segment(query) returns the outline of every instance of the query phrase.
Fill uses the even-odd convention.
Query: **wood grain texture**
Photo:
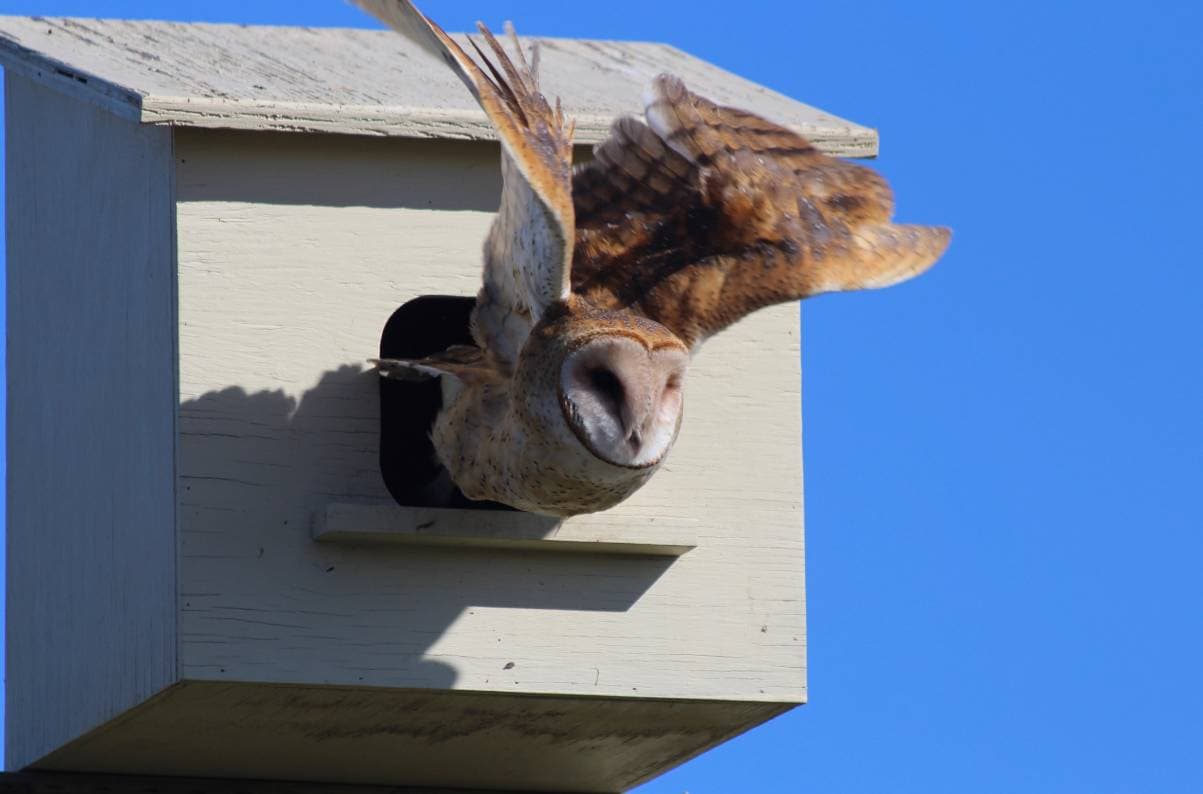
[[[697,519],[660,515],[614,517],[607,511],[564,519],[518,511],[492,511],[405,507],[394,504],[331,503],[316,516],[313,535],[316,540],[329,543],[374,543],[574,552],[589,554],[610,554],[678,557],[696,547]]]
[[[789,705],[766,703],[665,702],[635,699],[611,699],[282,686],[265,687],[243,684],[187,683],[176,686],[115,727],[98,730],[41,761],[38,770],[68,768],[100,773],[118,770],[138,774],[264,779],[559,792],[618,792],[626,790],[720,742],[788,709]]]
[[[174,458],[176,402],[172,143],[169,130],[140,126],[9,72],[6,77],[8,384],[7,653],[6,764],[16,769],[153,695],[176,679],[176,560]]]
[[[0,17],[0,64],[143,122],[214,128],[324,132],[424,138],[494,139],[494,132],[468,92],[444,65],[393,32],[355,29],[324,29],[34,17]],[[600,143],[617,115],[641,112],[640,94],[658,72],[671,72],[684,79],[690,88],[721,103],[745,108],[799,131],[826,152],[848,156],[873,156],[877,150],[877,132],[803,104],[663,44],[541,38],[543,87],[548,96],[562,96],[566,111],[577,119],[577,143]]]
[[[797,703],[806,698],[801,493],[798,306],[768,308],[711,341],[695,360],[686,389],[685,418],[677,446],[652,483],[607,516],[636,530],[649,514],[697,521],[697,548],[678,559],[321,544],[310,539],[311,516],[331,503],[387,501],[379,471],[377,378],[363,363],[376,350],[382,326],[397,305],[422,294],[473,294],[479,285],[480,247],[498,196],[497,145],[180,130],[177,134],[180,286],[181,666],[183,679],[324,685],[335,684],[571,695]]]
[[[483,794],[481,789],[456,789],[401,786],[351,785],[258,780],[75,773],[30,772],[0,773],[0,792],[7,794]],[[493,789],[491,794],[533,794],[532,792],[502,791]]]

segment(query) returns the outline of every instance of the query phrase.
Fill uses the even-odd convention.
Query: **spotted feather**
[[[449,63],[478,100],[502,139],[502,201],[485,245],[483,283],[471,318],[475,347],[454,347],[423,359],[377,361],[382,376],[400,378],[440,376],[444,400],[430,435],[439,459],[464,495],[555,516],[607,509],[637,490],[654,474],[673,445],[683,417],[685,378],[692,347],[759,307],[831,291],[887,286],[922,272],[938,258],[949,240],[947,229],[892,224],[893,198],[884,180],[870,170],[825,156],[795,133],[745,111],[725,108],[691,92],[673,76],[656,78],[646,99],[645,120],[620,118],[590,164],[571,169],[571,123],[539,93],[535,56],[528,61],[514,39],[515,61],[483,25],[475,59],[405,0],[354,0]]]
[[[577,214],[573,289],[597,306],[631,309],[670,328],[692,346],[760,307],[823,293],[890,286],[925,271],[941,256],[951,236],[946,228],[892,224],[893,198],[887,183],[874,171],[824,155],[800,135],[748,112],[720,106],[689,91],[675,76],[658,76],[645,100],[646,124],[633,118],[622,118],[588,164],[577,169],[573,185]]]
[[[486,241],[484,277],[472,323],[475,339],[500,369],[511,370],[530,330],[550,305],[569,296],[574,220],[571,190],[572,121],[566,120],[558,100],[553,106],[539,90],[536,55],[528,62],[511,27],[510,38],[518,60],[517,65],[484,24],[477,25],[489,52],[470,40],[475,59],[435,23],[426,18],[409,0],[353,0],[357,5],[445,61],[469,88],[491,121],[502,143],[503,192],[498,214]]]

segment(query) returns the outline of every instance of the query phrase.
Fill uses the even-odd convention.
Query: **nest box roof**
[[[450,70],[397,34],[380,30],[252,26],[90,19],[0,16],[0,65],[144,123],[249,130],[279,130],[419,138],[493,139],[494,135],[484,115]],[[798,130],[827,151],[846,156],[873,156],[877,149],[877,132],[791,99],[664,44],[541,38],[544,92],[561,97],[568,112],[577,119],[577,143],[599,143],[617,115],[641,112],[640,96],[652,77],[661,72],[675,72],[693,89],[721,103],[746,108]]]

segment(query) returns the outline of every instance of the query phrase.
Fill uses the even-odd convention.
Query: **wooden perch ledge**
[[[454,546],[653,556],[681,556],[696,546],[696,519],[650,515],[634,522],[628,513],[620,518],[603,512],[562,519],[516,511],[449,509],[376,504],[332,503],[315,517],[313,535],[317,541],[337,543],[377,543]]]

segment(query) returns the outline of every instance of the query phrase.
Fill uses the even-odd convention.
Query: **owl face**
[[[558,378],[558,397],[563,417],[576,438],[590,454],[611,465],[639,469],[655,466],[661,461],[675,439],[682,418],[684,378],[689,356],[681,344],[658,346],[638,336],[619,333],[603,333],[585,340],[564,358]]]
[[[675,440],[682,418],[684,381],[690,353],[682,341],[665,327],[625,310],[599,310],[575,298],[556,307],[535,326],[521,352],[513,383],[519,422],[531,439],[537,439],[549,464],[574,468],[579,464],[600,478],[626,481],[635,475],[644,479],[658,466]]]

